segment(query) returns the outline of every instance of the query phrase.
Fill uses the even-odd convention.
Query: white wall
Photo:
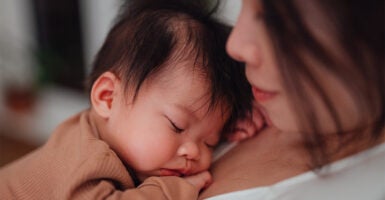
[[[241,7],[241,0],[221,0],[221,5],[218,15],[219,18],[225,20],[223,21],[231,25],[234,25],[239,14]]]
[[[35,61],[32,56],[32,51],[35,46],[35,34],[32,13],[30,7],[30,1],[26,0],[0,0],[0,91],[2,86],[10,82],[17,85],[27,85],[34,81],[30,73],[34,73],[33,66],[34,68]]]

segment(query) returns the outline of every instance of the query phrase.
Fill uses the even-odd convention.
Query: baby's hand
[[[182,177],[186,180],[191,184],[193,185],[199,190],[203,189],[209,186],[212,182],[212,178],[211,174],[207,171],[204,171],[194,175]]]
[[[256,103],[254,101],[252,113],[250,113],[244,118],[237,121],[234,129],[227,137],[229,141],[235,142],[239,142],[253,136],[263,128],[265,124],[265,121],[261,113],[260,113]]]

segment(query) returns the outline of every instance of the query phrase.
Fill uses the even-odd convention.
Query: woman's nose
[[[241,62],[244,62],[244,59],[242,55],[242,45],[240,40],[239,39],[241,33],[237,30],[239,29],[234,28],[229,37],[226,44],[226,50],[229,55],[234,59]]]
[[[244,62],[248,65],[259,66],[261,63],[261,54],[260,49],[254,38],[256,35],[248,33],[251,32],[247,26],[246,28],[244,23],[239,21],[239,19],[232,31],[228,39],[226,46],[226,50],[229,55],[234,59],[240,62]]]
[[[182,156],[185,157],[190,160],[199,160],[200,158],[200,150],[198,144],[194,143],[196,142],[189,141],[188,142],[184,142],[179,148],[177,152],[178,156]]]

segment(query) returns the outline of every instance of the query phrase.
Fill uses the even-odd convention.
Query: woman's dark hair
[[[228,106],[232,114],[230,122],[234,122],[236,118],[244,116],[251,108],[252,97],[249,85],[245,77],[243,65],[233,60],[226,54],[225,45],[231,29],[229,26],[219,22],[211,16],[218,5],[197,0],[130,0],[123,6],[120,14],[97,55],[93,65],[93,70],[89,76],[88,85],[89,90],[98,77],[106,71],[110,71],[117,75],[125,85],[125,91],[133,87],[134,100],[144,81],[162,70],[174,70],[167,65],[184,60],[195,60],[195,66],[190,66],[195,70],[200,70],[209,83],[210,101],[209,110],[222,103]]]
[[[305,130],[313,130],[303,134],[305,138],[305,144],[311,154],[313,161],[313,167],[318,168],[329,162],[331,156],[358,139],[366,137],[365,128],[370,128],[370,140],[373,144],[384,134],[385,108],[385,95],[384,48],[385,44],[384,19],[384,0],[370,0],[366,1],[348,0],[263,0],[263,17],[269,34],[272,40],[281,70],[283,81],[291,96],[291,104],[298,114],[298,120],[303,125]],[[337,107],[331,102],[331,97],[327,95],[328,88],[324,88],[320,81],[314,73],[314,68],[320,67],[331,73],[341,81],[348,89],[354,103],[359,110],[362,122],[367,122],[361,130],[349,131],[343,130],[340,117],[337,112]],[[308,84],[317,91],[323,102],[328,108],[330,115],[335,122],[336,134],[340,142],[337,149],[333,152],[329,151],[327,142],[321,132],[322,123],[320,124],[315,114],[311,100],[303,89],[305,84]],[[307,19],[310,15],[305,16],[304,12],[309,12],[310,7],[305,6],[312,6],[322,13],[321,20],[326,20],[329,27],[327,27],[328,35],[343,56],[338,56],[314,35],[314,27],[321,29],[326,27],[317,25],[317,20]],[[304,52],[318,63],[316,67],[306,62]],[[375,121],[368,122],[368,119],[374,119],[367,116],[375,116]],[[310,29],[309,22],[313,23]]]

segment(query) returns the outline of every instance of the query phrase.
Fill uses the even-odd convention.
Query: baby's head
[[[213,148],[218,142],[225,126],[232,125],[236,118],[247,112],[250,107],[251,98],[249,86],[244,76],[243,66],[229,58],[225,51],[226,40],[230,31],[229,27],[216,21],[195,6],[184,6],[182,0],[177,0],[171,4],[162,4],[162,1],[156,0],[151,4],[129,5],[108,35],[105,42],[96,58],[93,71],[90,77],[91,90],[90,97],[92,105],[91,116],[95,121],[99,136],[113,149],[126,165],[133,169],[141,179],[151,176],[185,175],[198,173],[209,168]]]

